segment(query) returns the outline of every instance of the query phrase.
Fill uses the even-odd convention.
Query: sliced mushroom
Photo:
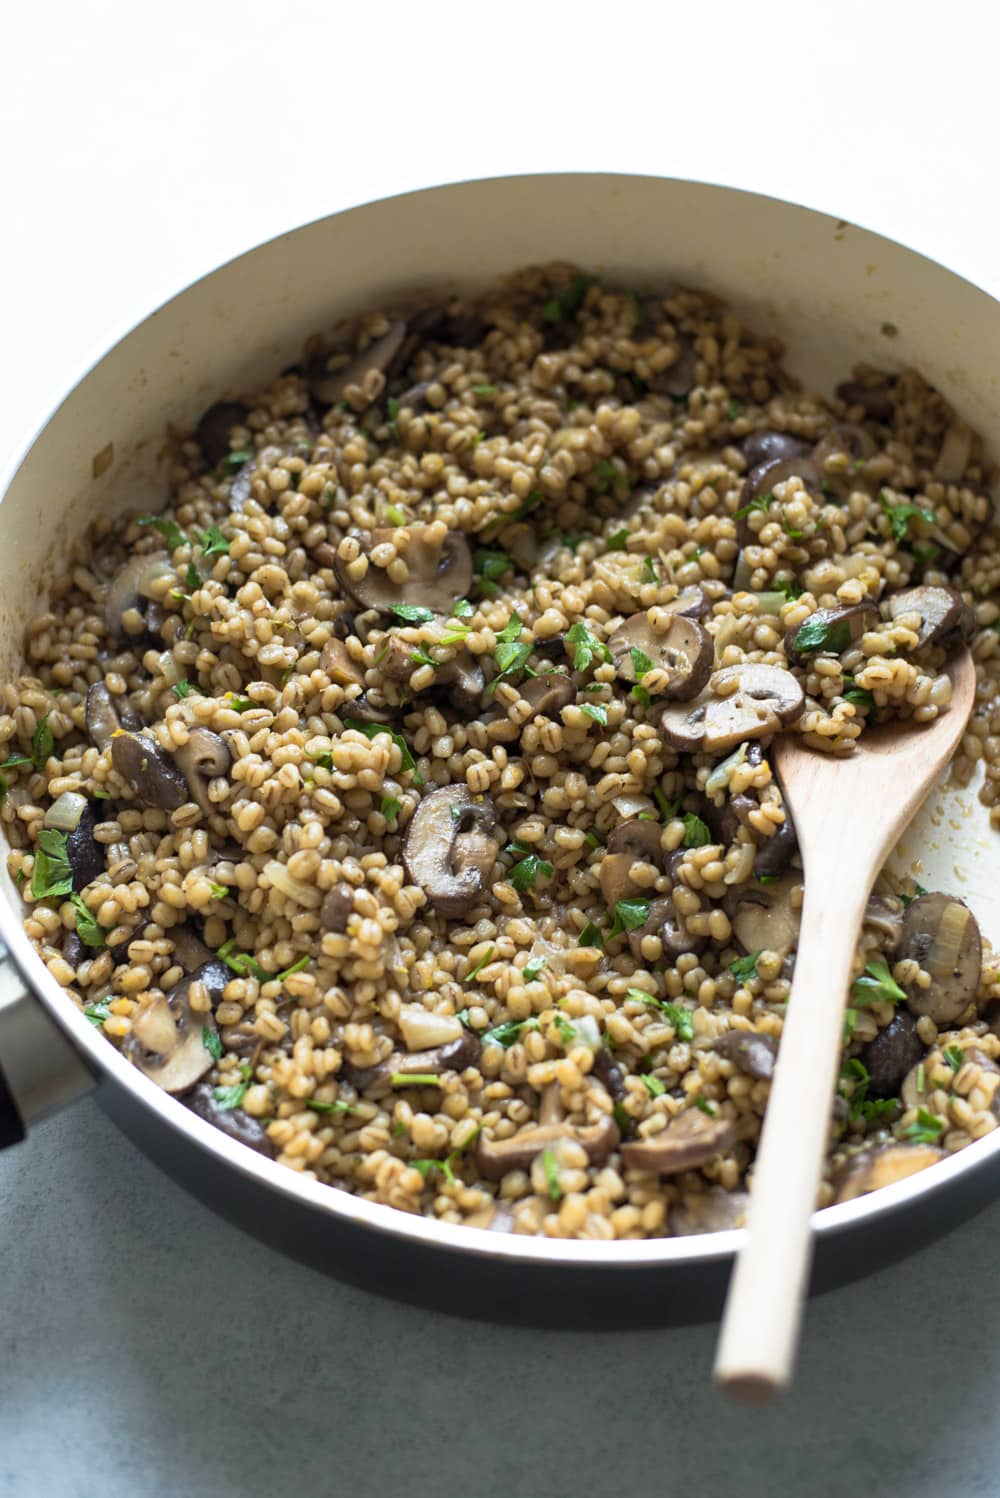
[[[329,366],[330,355],[314,361],[306,371],[311,395],[320,405],[331,406],[342,400],[349,386],[362,385],[368,376],[375,371],[385,376],[401,347],[407,331],[407,324],[401,320],[391,321],[386,332],[374,340],[361,352],[331,370]]]
[[[576,699],[576,689],[569,677],[558,671],[547,671],[518,684],[518,695],[531,706],[533,719],[542,716],[558,721],[562,709]]]
[[[473,1032],[464,1030],[458,1038],[442,1045],[420,1051],[395,1051],[384,1061],[372,1067],[360,1068],[347,1061],[342,1065],[340,1076],[359,1093],[376,1098],[391,1091],[393,1076],[439,1076],[448,1071],[460,1071],[477,1062],[481,1049],[481,1042]]]
[[[711,674],[714,658],[713,639],[699,623],[683,614],[675,613],[665,630],[655,630],[646,611],[629,616],[609,637],[608,642],[618,676],[629,682],[636,682],[651,669],[663,674],[663,683],[650,689],[658,694],[679,700],[688,700],[701,692]],[[651,664],[644,665],[643,658]]]
[[[143,612],[154,595],[153,585],[161,577],[174,576],[174,567],[166,552],[154,552],[133,557],[110,583],[105,601],[104,612],[105,624],[109,634],[116,639],[122,639],[126,633],[122,623],[122,615],[131,610]]]
[[[886,945],[884,949],[888,952],[894,952],[901,938],[904,914],[904,908],[902,902],[894,898],[872,893],[867,903],[863,919],[863,925],[884,938]]]
[[[894,411],[894,405],[891,387],[884,382],[869,384],[857,380],[840,383],[836,388],[836,395],[849,406],[860,406],[867,418],[884,423],[892,421]]]
[[[918,1143],[898,1143],[894,1142],[861,1151],[850,1158],[834,1178],[834,1204],[848,1202],[860,1196],[893,1184],[945,1158],[945,1152],[934,1145]]]
[[[435,671],[435,686],[446,687],[449,701],[459,712],[470,713],[479,709],[486,686],[485,674],[478,660],[467,651],[462,651]]]
[[[565,1120],[542,1123],[525,1128],[509,1138],[497,1141],[481,1135],[477,1147],[477,1166],[483,1178],[490,1181],[498,1181],[513,1170],[527,1170],[540,1152],[561,1140],[572,1140],[583,1148],[590,1164],[602,1164],[619,1142],[620,1132],[611,1114],[603,1114],[597,1121],[586,1125],[575,1125]]]
[[[208,788],[210,780],[226,775],[232,765],[232,755],[227,745],[220,735],[204,727],[195,727],[190,730],[187,743],[174,752],[174,761],[186,780],[190,796],[207,815],[218,809],[209,799]]]
[[[743,439],[741,446],[748,468],[752,470],[772,461],[795,459],[807,456],[810,451],[809,443],[788,433],[766,430],[753,432]]]
[[[743,483],[738,510],[743,512],[737,522],[737,537],[741,546],[756,542],[757,532],[749,523],[753,511],[747,508],[773,493],[775,487],[793,477],[798,477],[809,493],[820,494],[821,475],[816,463],[807,455],[772,458],[759,463],[748,471]]]
[[[325,895],[320,910],[320,923],[324,930],[336,933],[345,933],[348,920],[353,911],[353,890],[348,884],[341,882],[333,886]]]
[[[692,1105],[674,1117],[664,1130],[647,1138],[621,1144],[621,1158],[626,1168],[669,1174],[700,1167],[757,1131],[760,1122],[753,1114],[730,1117],[711,1116]]]
[[[619,901],[639,894],[644,887],[632,882],[631,871],[637,863],[661,864],[662,858],[659,823],[642,818],[632,818],[616,827],[609,840],[600,867],[600,883],[607,907],[612,910]]]
[[[428,380],[418,382],[401,393],[398,398],[401,409],[408,409],[417,414],[428,408],[427,396],[432,382]]]
[[[785,869],[798,848],[797,838],[787,805],[785,811],[785,821],[777,827],[773,834],[765,838],[758,846],[758,851],[752,867],[755,878],[772,878]]]
[[[689,1195],[670,1210],[669,1222],[672,1236],[689,1236],[729,1230],[744,1226],[749,1205],[749,1194],[744,1191],[728,1191],[719,1186],[714,1186],[702,1193]]]
[[[230,434],[233,428],[244,424],[249,413],[248,408],[243,403],[232,401],[222,401],[212,405],[204,412],[195,429],[195,439],[200,447],[208,467],[215,468],[230,452]]]
[[[137,732],[141,727],[141,721],[127,698],[123,696],[113,696],[103,682],[96,682],[89,687],[85,707],[85,722],[88,734],[95,746],[102,751],[108,747],[114,734],[121,729]]]
[[[94,828],[103,819],[92,801],[87,801],[76,824],[66,835],[66,854],[72,874],[74,890],[80,891],[103,873],[106,866],[107,847],[94,838]]]
[[[467,786],[444,786],[423,797],[408,827],[403,846],[402,855],[408,878],[423,889],[430,903],[443,915],[451,917],[463,914],[488,888],[488,880],[499,850],[498,842],[491,834],[496,820],[492,804],[489,800],[476,801]]]
[[[958,639],[970,640],[976,628],[975,614],[959,593],[952,589],[928,585],[913,588],[887,597],[881,604],[883,617],[892,622],[907,614],[916,614],[921,618],[916,642],[919,648],[932,643],[946,645]]]
[[[367,723],[384,723],[401,712],[401,704],[388,703],[381,693],[366,692],[350,698],[341,705],[340,712],[345,721],[352,719]]]
[[[218,1128],[221,1132],[263,1155],[273,1158],[276,1153],[262,1124],[240,1107],[225,1109],[221,1108],[212,1088],[208,1083],[199,1083],[186,1100],[186,1104],[196,1115]]]
[[[864,427],[841,422],[821,437],[812,451],[813,461],[824,475],[822,482],[824,494],[831,485],[838,489],[853,487],[856,481],[854,470],[826,473],[827,459],[847,455],[854,464],[863,463],[875,455],[877,448],[874,438]]]
[[[795,677],[783,668],[755,663],[744,663],[717,671],[699,697],[690,703],[670,705],[661,716],[661,728],[668,743],[681,750],[718,753],[735,747],[744,740],[773,733],[800,715],[804,704],[804,692]]]
[[[898,1097],[906,1074],[920,1062],[926,1053],[926,1048],[918,1036],[914,1016],[904,1011],[898,1011],[890,1022],[875,1038],[862,1048],[859,1058],[869,1073],[868,1090],[871,1096],[879,1098]]]
[[[352,659],[344,642],[336,638],[331,638],[324,644],[320,658],[320,667],[335,684],[346,686],[360,684],[363,679],[363,668]]]
[[[176,810],[188,800],[187,782],[170,757],[150,736],[120,731],[111,738],[111,755],[114,768],[136,796],[147,805],[170,811]]]
[[[730,1030],[716,1039],[712,1047],[715,1052],[736,1066],[746,1074],[758,1080],[769,1080],[773,1077],[778,1051],[778,1042],[775,1037],[750,1031]]]
[[[188,974],[213,961],[213,953],[190,925],[186,923],[169,928],[169,937],[173,945],[173,958]]]
[[[211,1014],[197,1014],[190,1008],[189,989],[197,974],[186,975],[167,995],[159,998],[133,1016],[132,1029],[123,1044],[123,1051],[136,1066],[167,1092],[177,1095],[187,1092],[212,1066],[213,1058],[204,1041],[205,1031],[215,1031],[215,1022]]]
[[[469,1034],[458,1015],[437,1013],[418,1003],[400,1005],[398,1022],[408,1053],[424,1052],[465,1040]]]
[[[693,347],[685,343],[681,343],[676,360],[667,369],[653,377],[648,383],[649,390],[656,394],[665,394],[676,400],[682,400],[688,396],[696,384],[698,357]]]
[[[906,912],[897,960],[912,959],[931,977],[930,987],[924,988],[915,983],[907,988],[907,1004],[913,1014],[930,1016],[940,1028],[952,1026],[967,1012],[975,999],[982,971],[982,944],[977,922],[965,904],[944,893],[931,893],[915,899]]]
[[[772,884],[737,886],[725,897],[724,908],[729,915],[734,936],[746,954],[771,950],[784,959],[796,948],[802,912],[792,905],[792,891],[803,882],[800,874],[788,873]]]
[[[338,555],[334,567],[338,581],[348,596],[362,607],[388,611],[396,604],[409,603],[444,614],[469,591],[473,577],[472,557],[466,537],[459,531],[447,531],[442,544],[429,540],[433,528],[422,524],[413,524],[405,528],[409,538],[404,553],[409,575],[403,583],[393,583],[385,569],[370,564],[363,578],[355,579],[349,573],[349,565]],[[400,541],[400,530],[376,530],[357,538],[366,554],[386,540]]]
[[[603,1085],[614,1102],[622,1101],[626,1094],[623,1069],[614,1061],[608,1049],[603,1044],[594,1054],[592,1073]]]
[[[674,956],[701,951],[705,944],[705,938],[690,933],[684,920],[677,911],[672,894],[667,894],[652,901],[647,919],[643,925],[630,931],[628,935],[629,944],[634,956],[641,958],[643,937],[651,935],[659,938],[664,954]]]
[[[785,651],[789,662],[798,665],[808,665],[818,653],[840,655],[857,643],[866,632],[879,628],[879,613],[874,604],[864,603],[857,605],[817,610],[795,630],[793,635],[785,640]]]
[[[701,587],[693,585],[681,590],[675,599],[658,605],[660,610],[700,621],[711,612],[711,604],[707,595]]]

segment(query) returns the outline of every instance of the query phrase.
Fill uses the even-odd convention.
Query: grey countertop
[[[328,0],[172,0],[169,8],[115,0],[8,7],[0,114],[0,180],[5,208],[4,360],[0,362],[0,451],[13,452],[94,353],[173,290],[249,244],[341,206],[440,180],[553,169],[649,171],[726,182],[809,203],[914,244],[1000,292],[1000,200],[993,190],[1000,11],[981,0],[951,0],[946,18],[927,0],[900,6],[772,0],[765,13],[734,0],[681,8],[621,0],[603,11],[507,0],[501,11],[457,0],[415,5],[331,6]],[[1,1498],[281,1498],[410,1494],[560,1498],[564,1495],[814,1498],[847,1493],[962,1498],[1000,1494],[1000,1300],[992,1290],[1000,1207],[905,1264],[811,1305],[796,1389],[770,1412],[729,1408],[709,1387],[713,1328],[622,1335],[532,1333],[457,1323],[338,1286],[240,1235],[161,1176],[85,1101],[0,1158],[0,1487]]]

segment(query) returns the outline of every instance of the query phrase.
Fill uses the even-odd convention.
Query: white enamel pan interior
[[[463,183],[376,202],[305,226],[245,254],[183,291],[117,342],[64,399],[13,468],[2,502],[3,549],[0,555],[0,664],[6,677],[16,667],[25,621],[38,605],[69,540],[98,512],[147,512],[162,507],[167,493],[159,462],[167,424],[189,429],[212,400],[247,393],[298,357],[305,337],[362,308],[383,305],[401,293],[482,287],[509,269],[557,258],[628,286],[654,288],[680,282],[720,293],[759,331],[779,333],[789,348],[787,363],[807,387],[826,392],[859,361],[918,368],[994,446],[1000,426],[1000,394],[995,369],[1000,340],[1000,305],[982,291],[910,250],[827,215],[732,189],[644,177],[566,174]],[[196,1144],[279,1196],[394,1236],[472,1255],[599,1265],[719,1260],[736,1250],[741,1234],[609,1244],[523,1239],[449,1227],[373,1205],[303,1179],[233,1142],[168,1097],[122,1059],[63,996],[23,936],[17,892],[3,871],[0,934],[40,1001],[82,1054],[87,1065]],[[986,935],[1000,932],[1000,837],[992,834],[973,790],[934,792],[920,822],[906,836],[898,864],[926,884],[967,898]],[[944,1164],[871,1196],[816,1215],[819,1237],[945,1189],[965,1172],[990,1165],[1000,1148],[1000,1130]]]

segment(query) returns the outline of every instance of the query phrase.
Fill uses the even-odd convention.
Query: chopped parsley
[[[542,1161],[549,1198],[554,1202],[558,1202],[562,1196],[562,1191],[557,1163],[553,1152],[550,1147],[542,1151]]]
[[[241,1107],[250,1083],[250,1072],[249,1065],[245,1063],[241,1067],[242,1080],[237,1084],[227,1087],[217,1087],[213,1089],[218,1111],[222,1112],[229,1111]]]
[[[216,900],[220,900],[224,898],[228,895],[229,891],[228,887],[222,884],[210,880],[211,897]]]
[[[523,1031],[529,1029],[533,1030],[539,1028],[539,1021],[534,1015],[524,1020],[518,1021],[509,1021],[483,1033],[481,1038],[485,1042],[498,1045],[505,1049],[509,1049],[520,1036]]]
[[[185,678],[180,681],[174,683],[171,689],[178,700],[183,700],[197,690]]]
[[[401,772],[412,771],[414,786],[422,786],[425,782],[416,767],[416,762],[402,734],[383,724],[366,723],[352,718],[344,719],[345,728],[356,730],[372,741],[379,734],[388,734],[401,753]]]
[[[909,502],[893,504],[883,490],[879,497],[880,503],[889,520],[892,537],[899,543],[907,538],[911,521],[918,518],[930,524],[936,524],[936,517],[933,512]]]
[[[403,603],[390,605],[390,611],[398,618],[409,623],[424,623],[435,619],[434,611],[426,607]]]
[[[641,680],[646,675],[654,669],[654,662],[645,652],[638,647],[631,647],[630,655],[633,668],[637,680]]]
[[[440,1076],[432,1073],[415,1073],[411,1074],[398,1072],[390,1073],[390,1085],[394,1087],[427,1086],[440,1087]]]
[[[627,545],[630,535],[628,528],[622,528],[610,536],[607,540],[606,545],[608,551],[623,552],[627,550]]]
[[[587,947],[602,948],[604,943],[603,934],[594,922],[588,922],[581,931],[578,938],[578,946]]]
[[[106,1020],[112,1017],[112,1012],[110,1008],[110,995],[84,1008],[83,1013],[93,1026],[102,1026]]]
[[[465,984],[467,985],[475,981],[484,969],[493,959],[495,952],[495,945],[491,944],[484,955],[469,972],[464,979]]]
[[[382,797],[380,805],[380,811],[382,816],[389,822],[396,819],[401,808],[401,803],[398,799],[391,797]]]
[[[921,1107],[917,1111],[917,1119],[901,1131],[900,1138],[919,1143],[936,1143],[945,1129],[946,1125],[943,1119]]]
[[[597,494],[604,494],[614,484],[623,477],[613,463],[606,459],[601,459],[595,465],[592,472],[595,481],[594,489]]]
[[[475,609],[472,603],[464,599],[459,599],[453,606],[450,612],[449,618],[457,618],[461,619],[471,617],[475,613]]]
[[[5,770],[26,766],[33,763],[32,759],[24,755],[19,752],[15,752],[7,757],[0,765],[0,769]]]
[[[961,1047],[954,1045],[945,1048],[943,1053],[948,1063],[955,1072],[959,1071],[964,1063],[964,1052]]]
[[[207,558],[220,555],[229,555],[230,543],[218,526],[212,525],[200,536],[198,543],[203,554]]]
[[[774,502],[774,494],[768,494],[759,496],[740,508],[735,513],[735,518],[739,519],[753,512],[766,512]]]
[[[653,1075],[649,1074],[642,1074],[642,1081],[653,1098],[664,1095],[667,1090],[664,1083],[660,1079]]]
[[[454,1149],[445,1158],[427,1158],[412,1160],[407,1162],[410,1167],[416,1169],[425,1181],[431,1169],[440,1170],[449,1186],[454,1187],[458,1184],[453,1169],[453,1164],[470,1146],[479,1134],[481,1126],[478,1126],[463,1143]]]
[[[696,848],[709,845],[713,840],[711,832],[705,822],[696,815],[687,812],[684,816],[684,830],[683,847],[688,848]]]
[[[401,408],[401,402],[396,398],[390,396],[387,401],[387,405],[388,425],[393,436],[398,437],[397,419]]]
[[[310,959],[308,956],[303,956],[285,970],[279,972],[275,975],[276,981],[283,982],[289,977],[303,970],[309,965]]]
[[[733,960],[729,965],[731,974],[740,982],[747,982],[758,978],[757,961],[762,953],[763,949],[759,949],[754,952]]]
[[[396,527],[402,526],[408,523],[406,515],[395,505],[390,504],[386,506],[385,515],[391,526]],[[370,435],[362,430],[361,434],[368,440],[371,440]]]
[[[794,637],[794,647],[796,651],[806,652],[823,651],[834,654],[839,654],[847,648],[851,641],[850,621],[844,620],[827,621],[814,616],[801,624]]]
[[[727,418],[731,421],[736,420],[741,415],[743,408],[741,403],[735,400],[731,400],[726,407]]]
[[[202,1041],[205,1048],[210,1054],[215,1062],[219,1062],[223,1054],[223,1047],[220,1035],[214,1027],[204,1026],[202,1030]]]
[[[187,536],[174,521],[159,515],[142,516],[138,520],[138,525],[152,527],[164,538],[171,553],[188,542]]]
[[[659,785],[653,785],[652,796],[665,823],[669,821],[676,815],[676,805],[670,802]]]
[[[527,983],[536,980],[544,967],[546,966],[546,960],[543,956],[542,958],[534,959],[525,965],[522,971],[522,977]]]
[[[334,1113],[360,1115],[360,1110],[347,1102],[340,1100],[327,1103],[314,1100],[306,1100],[306,1107],[315,1112],[322,1115],[328,1115]]]
[[[189,591],[188,595],[181,595],[187,597],[201,586],[202,580],[197,568],[193,562],[188,562],[185,572],[185,583]]]
[[[31,879],[31,893],[36,900],[51,898],[69,894],[73,887],[72,873],[67,854],[67,834],[58,830],[43,828],[39,834]]]
[[[715,1103],[699,1095],[694,1100],[694,1106],[707,1115],[713,1118],[717,1113],[718,1109]]]
[[[498,591],[498,584],[503,577],[513,570],[514,563],[504,551],[480,548],[476,548],[473,554],[474,571],[480,579],[480,589],[488,596],[494,596]]]
[[[104,947],[106,934],[79,894],[75,893],[70,896],[76,915],[76,932],[82,942],[88,947],[98,949]]]
[[[866,964],[865,973],[852,983],[851,994],[856,1005],[862,1007],[884,1003],[897,1004],[906,1000],[906,995],[892,977],[887,965],[884,961],[878,960]]]
[[[843,1043],[846,1044],[853,1038],[857,1022],[857,1010],[852,1007],[847,1007],[844,1012],[844,1016],[842,1038]]]
[[[254,452],[250,450],[237,449],[229,452],[220,462],[218,466],[219,470],[224,473],[234,473],[247,462],[254,458]]]
[[[253,709],[259,706],[254,700],[236,693],[230,692],[226,694],[228,700],[227,705],[233,710],[240,714]]]
[[[542,317],[546,322],[557,323],[574,317],[583,304],[588,289],[594,282],[593,278],[578,274],[569,283],[552,294],[542,305]]]
[[[903,904],[904,908],[908,908],[917,897],[928,894],[928,890],[915,880],[911,880],[915,894],[906,894],[901,891],[897,891],[897,896]]]
[[[851,703],[857,707],[873,710],[875,706],[875,699],[873,693],[866,689],[860,688],[853,684],[853,678],[845,676],[844,683],[848,688],[843,694],[844,700]]]
[[[607,706],[603,704],[582,703],[579,710],[589,717],[598,724],[603,727],[607,725]]]
[[[37,724],[31,740],[32,759],[36,768],[41,771],[54,750],[54,738],[49,723],[50,714],[46,713]]]
[[[640,573],[640,579],[642,583],[651,583],[659,585],[662,581],[656,567],[654,557],[647,555],[643,561]]]
[[[490,384],[474,385],[471,388],[474,394],[487,398],[497,395],[497,386]]]
[[[553,864],[531,851],[510,870],[509,880],[515,889],[522,893],[534,888],[539,874],[544,878],[550,878],[553,873]]]
[[[645,925],[649,918],[651,902],[649,898],[632,898],[618,901],[614,908],[614,918],[608,933],[610,939],[624,932],[629,932]]]
[[[859,1058],[851,1058],[843,1063],[840,1074],[842,1079],[852,1084],[847,1090],[838,1085],[838,1094],[848,1102],[848,1113],[851,1121],[864,1120],[865,1124],[877,1126],[890,1120],[897,1115],[901,1106],[898,1098],[877,1099],[868,1097],[870,1076],[867,1068]]]
[[[581,671],[588,669],[595,660],[607,663],[612,660],[610,649],[593,635],[583,620],[577,620],[566,633],[565,642],[572,647],[574,668]]]
[[[251,955],[235,951],[235,938],[231,938],[218,949],[216,954],[229,968],[240,976],[252,976],[262,983],[270,982],[272,976]]]

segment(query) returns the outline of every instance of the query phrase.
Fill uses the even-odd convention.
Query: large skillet
[[[956,275],[907,249],[822,214],[743,192],[683,182],[612,175],[551,175],[460,184],[381,201],[318,221],[251,251],[183,291],[119,341],[64,399],[15,467],[3,500],[0,566],[0,671],[14,670],[24,625],[70,538],[96,510],[150,511],[166,497],[157,459],[168,422],[188,429],[213,398],[247,391],[296,358],[308,333],[399,292],[488,283],[499,271],[559,257],[632,286],[687,282],[725,294],[762,331],[779,331],[790,347],[789,365],[810,385],[827,391],[855,362],[914,363],[988,439],[1000,424],[996,353],[1000,346],[1000,303]],[[698,1320],[716,1313],[741,1233],[621,1243],[536,1240],[440,1225],[312,1183],[226,1137],[160,1090],[122,1058],[60,992],[21,930],[20,901],[4,871],[0,935],[10,954],[0,970],[0,1144],[18,1142],[29,1124],[87,1090],[156,1163],[225,1217],[318,1268],[399,1297],[458,1313],[556,1326],[618,1326]],[[878,1193],[817,1214],[814,1289],[827,1289],[893,1260],[958,1223],[990,1199],[1000,1178],[1000,1129],[945,1163]],[[1000,934],[1000,838],[992,845],[985,812],[968,792],[910,837],[904,860],[920,857],[922,881],[966,895],[988,934]]]

